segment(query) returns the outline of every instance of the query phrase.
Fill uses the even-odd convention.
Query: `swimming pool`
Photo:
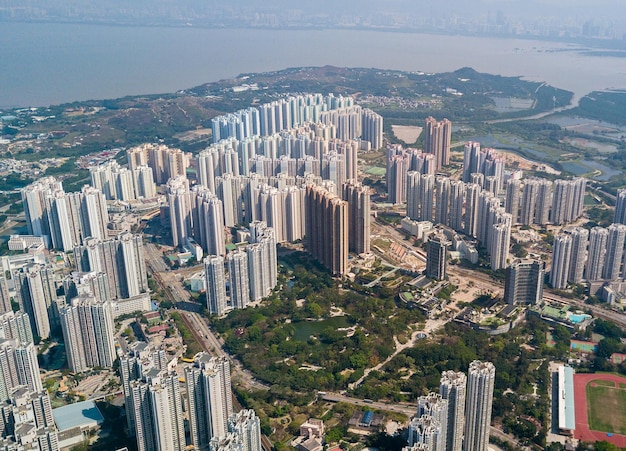
[[[590,318],[591,318],[591,316],[587,314],[576,314],[570,313],[569,315],[568,313],[568,318],[572,323],[577,324],[578,324]]]

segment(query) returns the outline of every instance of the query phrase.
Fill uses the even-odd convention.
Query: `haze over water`
[[[367,31],[331,30],[306,30],[216,29],[132,27],[39,23],[0,23],[0,107],[44,106],[80,100],[113,98],[129,95],[167,93],[246,73],[278,70],[289,67],[330,65],[432,72],[450,71],[467,66],[479,71],[540,81],[575,92],[577,99],[592,91],[615,88],[626,89],[626,57],[594,56],[583,53],[581,47],[555,42]]]

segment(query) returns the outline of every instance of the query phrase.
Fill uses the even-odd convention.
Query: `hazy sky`
[[[499,11],[512,17],[538,17],[542,16],[572,18],[611,18],[617,21],[626,21],[626,0],[440,0],[436,2],[432,0],[266,0],[136,0],[129,1],[119,0],[0,0],[0,18],[10,18],[10,15],[1,15],[2,11],[11,8],[53,11],[58,11],[68,7],[72,13],[87,14],[97,9],[105,8],[110,11],[144,8],[165,15],[171,10],[192,10],[208,14],[215,10],[226,9],[265,11],[278,9],[301,10],[305,12],[350,13],[359,14],[375,12],[402,12],[427,16],[458,14],[471,16],[482,15]]]

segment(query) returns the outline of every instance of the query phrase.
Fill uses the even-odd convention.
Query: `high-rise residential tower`
[[[129,390],[132,401],[132,409],[126,413],[132,415],[135,427],[138,451],[158,451],[162,450],[175,451],[184,451],[186,446],[179,377],[177,373],[164,371],[153,368],[145,372],[140,379],[131,381],[129,385]]]
[[[46,197],[56,190],[63,191],[62,183],[53,177],[44,177],[29,185],[22,189],[22,201],[26,218],[26,224],[30,235],[46,237],[49,244],[50,236],[50,231],[47,212]]]
[[[9,339],[0,339],[0,400],[4,401],[10,398],[13,389],[21,385],[28,386],[29,390],[37,392],[43,391],[43,385],[41,380],[39,366],[37,358],[37,350],[33,343],[21,343],[17,340]]]
[[[348,224],[349,230],[348,234],[349,240],[349,250],[359,254],[370,252],[370,188],[352,180],[343,185],[343,200],[348,201]]]
[[[230,377],[230,364],[225,358],[215,358],[203,352],[194,356],[194,363],[185,368],[185,375],[189,404],[189,420],[192,444],[199,450],[208,450],[212,438],[225,436],[229,418],[232,414],[232,397]]]
[[[521,181],[518,179],[510,179],[507,184],[506,190],[505,207],[507,213],[511,214],[512,218],[512,224],[514,225],[519,222],[519,212],[521,192]]]
[[[447,413],[447,421],[446,442],[445,451],[461,451],[462,447],[465,418],[466,390],[467,379],[465,374],[461,372],[449,371],[443,371],[440,382],[440,395],[448,402]]]
[[[238,443],[242,443],[243,451],[262,451],[261,439],[260,420],[253,410],[245,409],[237,413],[233,413],[228,420],[228,433],[236,435]]]
[[[583,211],[584,200],[586,183],[585,179],[579,178],[571,180],[566,180],[560,179],[555,181],[551,215],[551,221],[555,224],[559,225],[572,222],[579,218]]]
[[[204,261],[206,285],[206,300],[209,313],[220,316],[226,313],[227,305],[227,300],[225,284],[226,280],[224,265],[224,257],[220,256],[207,256]]]
[[[22,311],[26,312],[29,316],[33,333],[42,339],[49,338],[51,327],[51,322],[56,322],[57,318],[55,305],[56,297],[56,289],[54,281],[54,271],[52,267],[35,263],[30,263],[14,273],[14,277],[16,281],[16,297]]]
[[[335,275],[345,275],[348,271],[348,244],[349,240],[348,217],[348,204],[322,187],[309,185],[307,189],[306,198],[306,248],[312,255],[316,259],[328,268]]]
[[[577,227],[571,231],[572,243],[572,252],[571,261],[569,269],[568,282],[573,283],[579,283],[583,280],[585,264],[587,257],[587,249],[589,238],[589,230],[585,229],[581,227]]]
[[[239,249],[229,253],[226,258],[226,263],[228,267],[230,286],[230,293],[231,307],[234,309],[241,309],[246,307],[250,300],[249,278],[248,269],[248,255],[244,249]]]
[[[626,224],[626,188],[622,188],[617,190],[616,203],[614,217],[614,223]]]
[[[112,367],[116,358],[113,316],[110,301],[98,302],[94,297],[80,296],[71,300],[71,305],[64,307],[60,310],[60,317],[64,340],[66,347],[69,369],[74,372],[81,372],[93,367]]]
[[[173,247],[178,247],[183,246],[188,238],[192,235],[192,211],[190,199],[189,182],[185,176],[178,176],[167,181],[167,193]]]
[[[103,240],[108,238],[107,230],[108,218],[106,199],[103,193],[95,188],[88,186],[84,186],[81,191],[82,197],[81,207],[80,211],[81,215],[81,223],[83,239],[87,237],[93,237]]]
[[[250,224],[251,240],[251,244],[246,247],[246,251],[248,255],[248,269],[250,293],[250,297],[252,301],[257,301],[269,295],[275,287],[277,283],[277,265],[276,244],[273,228],[267,226],[266,222],[260,221],[255,221]]]
[[[76,266],[80,272],[89,272],[104,273],[108,278],[108,287],[112,297],[120,299],[126,299],[147,292],[148,288],[147,274],[144,257],[142,236],[128,232],[123,232],[114,239],[102,241],[95,238],[88,238],[82,246],[77,246],[74,250]]]
[[[495,382],[495,366],[490,362],[473,361],[470,365],[468,373],[466,407],[466,418],[463,450],[467,451],[486,451],[489,441],[494,386]]]
[[[550,273],[550,283],[553,288],[560,289],[566,288],[570,269],[572,253],[572,239],[570,235],[566,234],[560,234],[555,237],[553,246],[552,265]]]
[[[407,197],[406,188],[406,178],[409,167],[409,163],[407,155],[401,154],[395,154],[390,156],[387,164],[388,168],[386,175],[387,190],[388,202],[395,204],[400,204],[406,202]]]
[[[599,227],[595,227],[590,231],[589,238],[589,247],[588,256],[585,268],[585,279],[589,281],[596,281],[602,279],[604,270],[606,251],[607,253],[607,244],[609,233],[607,229]]]
[[[626,238],[626,225],[613,223],[607,228],[608,234],[604,267],[602,275],[602,278],[606,280],[614,280],[618,278],[621,272],[621,268],[624,251],[624,246]]]
[[[202,247],[205,252],[210,255],[225,255],[224,223],[223,212],[223,205],[221,200],[206,188],[202,187],[195,187],[191,194],[193,211],[193,234],[195,239]]]
[[[464,148],[463,170],[462,175],[462,182],[471,182],[471,174],[480,172],[480,142],[474,142],[470,141],[465,143]]]
[[[433,117],[429,117],[425,120],[424,139],[424,152],[435,155],[437,169],[438,169],[449,164],[450,156],[450,151],[452,124],[448,119],[444,119],[438,123]]]

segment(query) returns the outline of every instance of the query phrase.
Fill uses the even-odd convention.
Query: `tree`
[[[399,451],[406,446],[406,439],[400,434],[394,436],[390,436],[383,432],[379,432],[379,433],[371,435],[367,438],[367,445],[370,447],[376,448],[382,451]]]
[[[323,311],[320,305],[314,302],[310,302],[312,303],[307,303],[307,311],[313,316],[318,318],[322,316],[323,312]]]
[[[596,441],[594,445],[594,451],[618,451],[618,447],[615,445],[606,441]]]
[[[616,325],[610,321],[606,321],[601,319],[595,319],[593,326],[593,330],[594,332],[604,336],[606,338],[611,338],[618,339],[622,337],[622,332],[620,328]]]
[[[520,258],[524,258],[526,257],[528,253],[524,247],[518,243],[516,243],[512,246],[511,251],[516,257]]]
[[[556,344],[564,344],[569,349],[571,335],[568,329],[561,325],[556,325],[552,332],[552,336]]]
[[[344,434],[345,431],[341,428],[337,427],[333,427],[326,431],[325,439],[327,443],[333,443],[337,442],[343,438]]]
[[[621,351],[621,344],[618,340],[611,338],[605,338],[599,341],[597,346],[596,353],[597,357],[602,358],[609,358],[612,354]]]
[[[366,355],[362,352],[358,352],[350,356],[350,362],[353,368],[357,369],[359,368],[363,368],[367,365],[368,361],[368,359]]]

